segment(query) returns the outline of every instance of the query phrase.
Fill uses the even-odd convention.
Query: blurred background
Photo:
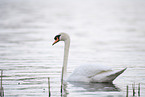
[[[145,0],[72,0],[4,0],[0,0],[0,69],[4,70],[3,85],[5,93],[5,97],[45,97],[48,95],[47,90],[47,77],[50,77],[51,85],[52,97],[60,97],[60,83],[61,71],[63,56],[63,41],[54,46],[52,44],[54,40],[54,36],[61,32],[65,32],[69,34],[71,38],[71,43],[69,59],[68,66],[68,72],[69,74],[78,66],[82,64],[100,64],[109,66],[116,70],[122,69],[126,67],[128,68],[124,73],[117,78],[114,82],[115,87],[119,88],[120,91],[98,91],[94,86],[92,91],[88,89],[93,88],[89,86],[91,85],[81,86],[75,85],[68,82],[67,89],[68,93],[67,97],[98,97],[124,97],[126,94],[126,86],[129,85],[129,95],[132,95],[132,83],[141,83],[141,97],[145,96],[145,76]]]

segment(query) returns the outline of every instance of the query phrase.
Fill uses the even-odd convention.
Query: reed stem
[[[129,92],[128,91],[128,86],[127,84],[126,96],[127,97],[128,97]]]
[[[135,96],[135,84],[136,83],[132,84],[133,93],[133,97]]]
[[[3,70],[1,70],[1,90],[2,88],[2,80]]]
[[[140,97],[140,82],[138,85],[138,96]]]
[[[1,70],[1,82],[0,93],[0,97],[4,97],[4,90],[2,86],[2,80],[3,74],[3,70]]]
[[[48,76],[48,97],[51,97],[50,85],[50,78]]]

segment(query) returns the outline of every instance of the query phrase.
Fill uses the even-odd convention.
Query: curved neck
[[[69,37],[68,39],[64,41],[65,45],[64,49],[64,53],[63,66],[63,76],[65,80],[67,76],[67,65],[69,52],[70,41]]]

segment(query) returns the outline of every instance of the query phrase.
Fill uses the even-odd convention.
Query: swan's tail
[[[125,68],[125,69],[117,71],[112,72],[112,73],[107,76],[109,80],[107,81],[110,82],[111,82],[117,77],[124,72],[127,68]]]
[[[124,70],[110,71],[103,73],[100,75],[99,76],[97,75],[93,77],[91,82],[103,82],[112,83],[112,81],[126,70],[127,68],[122,69]]]

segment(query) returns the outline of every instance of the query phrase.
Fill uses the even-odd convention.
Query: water
[[[73,1],[67,0],[20,0],[0,0],[0,69],[4,69],[3,85],[5,93],[5,97],[47,97],[48,93],[47,85],[47,78],[50,76],[52,97],[60,97],[60,83],[61,71],[63,56],[63,43],[61,42],[54,46],[52,46],[54,36],[60,32],[66,32],[70,35],[71,39],[70,56],[69,55],[68,74],[70,74],[78,65],[85,64],[101,64],[111,66],[113,69],[118,70],[127,67],[129,68],[120,76],[115,80],[113,84],[77,83],[67,83],[66,89],[68,93],[67,97],[124,97],[126,93],[126,86],[129,85],[129,95],[132,95],[131,86],[135,81],[136,84],[141,83],[141,97],[145,96],[145,92],[143,91],[145,88],[145,59],[145,27],[144,29],[145,21],[145,0],[77,0]]]

